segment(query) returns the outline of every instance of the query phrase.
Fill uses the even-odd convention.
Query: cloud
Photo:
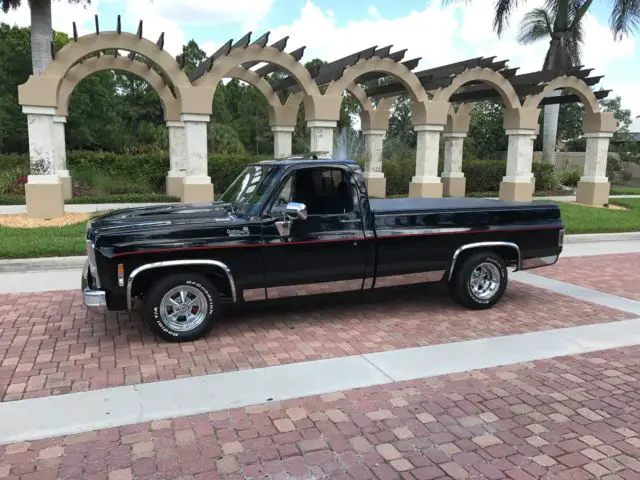
[[[153,4],[148,0],[129,1],[129,13],[135,16],[152,15],[156,18],[174,22],[182,26],[209,26],[213,27],[225,24],[238,24],[242,30],[250,30],[257,27],[271,10],[274,0],[184,0],[178,2],[171,0],[153,0]]]
[[[375,45],[382,47],[393,43],[396,50],[409,48],[405,60],[418,56],[422,57],[422,65],[435,65],[453,61],[449,59],[462,57],[464,52],[454,44],[453,40],[456,27],[456,21],[451,10],[442,9],[435,3],[420,11],[411,11],[407,15],[391,19],[378,17],[376,8],[362,8],[362,17],[340,23],[311,0],[307,0],[296,20],[289,25],[282,25],[271,28],[273,38],[280,38],[286,35],[290,36],[288,51],[306,45],[305,60],[320,58],[327,61],[339,58],[359,50]]]

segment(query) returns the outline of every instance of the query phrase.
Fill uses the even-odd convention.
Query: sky
[[[115,30],[117,15],[122,15],[123,29],[135,33],[139,19],[144,21],[144,36],[154,41],[165,31],[165,50],[174,55],[180,53],[183,45],[193,38],[209,55],[229,39],[238,39],[251,30],[254,39],[271,30],[270,42],[289,36],[287,52],[306,45],[303,62],[316,58],[330,61],[367,47],[393,45],[395,49],[407,49],[405,60],[421,57],[420,63],[415,71],[478,56],[498,56],[497,60],[508,59],[510,67],[519,67],[518,74],[541,69],[548,44],[545,40],[532,45],[523,46],[516,41],[519,22],[526,12],[541,5],[541,0],[520,1],[507,30],[500,38],[492,30],[493,0],[460,1],[443,8],[440,0],[183,0],[94,0],[86,7],[54,0],[52,11],[54,29],[71,34],[73,20],[77,23],[80,35],[94,31],[94,15],[99,14],[100,30]],[[640,32],[629,38],[615,41],[609,29],[610,2],[596,1],[585,18],[585,39],[582,64],[593,69],[592,75],[605,75],[595,89],[612,89],[610,96],[621,96],[623,108],[631,109],[634,118],[640,114]],[[29,8],[26,0],[21,8],[6,14],[0,13],[0,21],[25,26],[29,24]],[[631,131],[640,131],[640,118],[636,118]]]

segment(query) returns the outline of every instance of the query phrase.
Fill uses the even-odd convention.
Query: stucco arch
[[[279,98],[269,83],[262,77],[257,74],[252,70],[248,70],[240,66],[236,66],[229,71],[225,76],[227,78],[234,78],[246,82],[259,90],[263,95],[271,107],[275,107],[282,105]]]
[[[201,94],[191,83],[174,58],[151,41],[125,32],[102,32],[98,34],[92,34],[81,37],[76,41],[66,45],[56,54],[56,58],[48,66],[42,75],[31,75],[26,83],[18,86],[19,103],[24,106],[32,106],[57,108],[57,99],[60,86],[68,72],[82,59],[86,59],[92,54],[106,50],[126,50],[144,56],[154,63],[169,80],[174,87],[176,96],[180,101],[182,113],[210,115],[211,111],[211,104],[203,103]]]
[[[474,81],[480,81],[491,85],[498,93],[503,101],[506,108],[511,109],[515,109],[521,106],[518,96],[513,87],[506,78],[498,72],[488,68],[478,67],[474,67],[456,75],[448,87],[433,91],[433,101],[448,102],[450,98],[459,88],[468,83]]]
[[[51,62],[43,73],[44,76],[57,76],[62,77],[81,59],[95,52],[114,49],[125,50],[145,56],[155,63],[178,89],[184,86],[190,86],[190,82],[185,72],[181,70],[175,59],[167,52],[159,48],[153,41],[125,32],[120,33],[114,32],[102,32],[98,34],[91,34],[80,37],[77,41],[65,45],[56,55],[55,60]]]
[[[92,74],[105,70],[120,70],[129,72],[146,81],[158,95],[163,107],[165,121],[176,121],[180,119],[180,102],[175,97],[160,75],[145,64],[125,57],[105,56],[90,58],[71,68],[62,81],[58,92],[57,105],[57,114],[63,116],[68,115],[68,105],[71,94],[81,81]]]
[[[357,99],[360,105],[363,110],[375,110],[375,106],[373,104],[369,99],[364,90],[359,84],[353,82],[347,86],[345,90],[347,91]]]
[[[414,102],[428,101],[427,95],[417,76],[405,66],[395,61],[388,58],[374,58],[362,60],[351,66],[346,69],[340,79],[331,83],[324,94],[327,96],[332,96],[341,95],[344,90],[353,83],[361,76],[367,73],[374,72],[382,72],[394,77],[404,85]]]
[[[209,72],[195,82],[195,85],[202,88],[207,88],[212,101],[219,81],[228,76],[230,71],[242,64],[252,62],[262,62],[275,64],[287,71],[294,77],[304,92],[308,96],[319,96],[320,94],[318,87],[312,79],[308,70],[291,55],[276,48],[272,47],[262,47],[259,45],[252,45],[245,48],[236,48],[231,50],[229,54],[216,60]]]
[[[467,133],[469,128],[470,115],[473,108],[474,102],[464,103],[460,105],[456,111],[454,105],[450,104],[447,116],[447,123],[444,128],[444,133]]]
[[[563,75],[552,80],[540,93],[527,97],[523,105],[528,108],[537,108],[544,97],[552,91],[560,89],[568,89],[577,95],[590,113],[597,113],[601,111],[599,104],[595,95],[589,86],[582,80],[576,77]]]

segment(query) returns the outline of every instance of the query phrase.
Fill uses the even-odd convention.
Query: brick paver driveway
[[[369,388],[252,407],[0,447],[0,477],[24,480],[47,479],[174,479],[178,478],[271,479],[311,478],[356,479],[510,478],[581,479],[640,479],[640,348],[634,347],[437,378]]]
[[[581,257],[569,257],[561,258],[557,264],[551,267],[536,270],[535,273],[546,277],[571,283],[577,285],[598,290],[634,300],[640,300],[640,253],[627,253],[623,254],[616,254]]]
[[[439,287],[415,286],[376,291],[374,295],[331,296],[317,299],[293,300],[271,306],[237,309],[206,338],[192,343],[172,344],[155,338],[137,316],[131,317],[125,313],[90,313],[83,307],[79,292],[59,292],[0,296],[0,398],[7,401],[131,384],[268,366],[287,363],[528,332],[632,318],[630,314],[579,301],[513,281],[500,305],[488,311],[470,311],[454,305]]]

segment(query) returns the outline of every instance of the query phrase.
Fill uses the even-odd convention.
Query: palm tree
[[[546,8],[537,8],[527,13],[522,20],[518,38],[519,42],[526,45],[550,37],[550,45],[545,57],[542,69],[562,72],[580,64],[581,50],[583,39],[583,28],[582,21],[591,1],[571,0],[568,3],[568,22],[559,22],[560,31],[554,30],[559,11],[548,7],[559,8],[559,2],[547,2]],[[560,107],[558,103],[544,106],[543,155],[543,162],[554,165],[559,113]],[[553,91],[550,96],[560,95],[561,91]]]
[[[40,75],[52,60],[51,45],[53,38],[51,7],[52,0],[27,0],[31,11],[31,37],[32,67],[34,75]],[[6,13],[11,9],[17,9],[23,2],[23,0],[0,0],[2,10]],[[89,4],[92,0],[66,0],[72,3],[84,3]]]
[[[581,22],[594,0],[546,0],[544,7],[529,12],[522,21],[519,39],[524,44],[548,37],[551,39],[542,69],[564,71],[579,61],[581,44],[583,40]],[[640,0],[613,0],[609,23],[614,39],[618,40],[634,32],[640,22]],[[543,140],[545,161],[553,164],[559,107],[548,107],[545,110]],[[509,23],[509,19],[514,9],[524,0],[496,0],[493,30],[501,37]],[[461,0],[442,0],[444,6]],[[466,3],[472,0],[462,0]]]

